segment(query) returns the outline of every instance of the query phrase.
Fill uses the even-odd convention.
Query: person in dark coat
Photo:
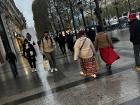
[[[133,44],[134,54],[135,58],[136,68],[135,69],[139,71],[140,71],[140,20],[138,20],[135,13],[131,13],[129,16],[130,24],[130,40]]]
[[[29,44],[35,45],[35,44],[34,40],[32,44],[31,41],[32,37],[28,32],[26,35],[26,39],[25,37],[24,41],[22,45],[23,49],[23,56],[25,57],[26,44],[31,43]]]
[[[8,53],[6,55],[6,60],[9,62],[12,72],[15,78],[16,76],[17,78],[18,73],[16,65],[17,60],[16,56],[12,51],[8,51]]]
[[[66,37],[66,40],[68,48],[73,54],[74,51],[74,43],[73,36],[70,32]]]
[[[26,43],[26,47],[25,54],[26,52],[26,57],[32,69],[32,72],[37,71],[36,68],[36,52],[32,44],[28,43],[27,45]]]
[[[64,36],[60,33],[59,32],[59,36],[57,40],[58,40],[59,46],[64,56],[66,54],[66,50],[65,45],[66,40]]]
[[[89,28],[87,31],[87,36],[93,43],[95,41],[96,33],[94,29]]]
[[[26,51],[25,53],[26,50],[26,44],[28,44],[29,43],[27,39],[24,39],[24,41],[22,45],[23,49],[23,54],[24,58],[25,56]]]

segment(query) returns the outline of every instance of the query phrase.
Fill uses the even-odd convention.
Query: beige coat
[[[110,39],[106,33],[102,32],[98,33],[95,39],[95,49],[98,50],[98,48],[102,48],[109,47],[111,46],[112,48],[112,40]]]
[[[78,60],[79,56],[81,58],[90,58],[94,55],[95,51],[94,47],[90,39],[85,37],[80,37],[80,38],[76,40],[76,42],[74,46],[74,60]],[[84,44],[81,50],[80,49],[83,43],[84,43]],[[84,40],[86,39],[86,41]],[[85,41],[85,44],[84,42]]]
[[[44,38],[43,37],[43,41],[41,45],[41,50],[44,52],[51,52],[55,50],[55,42],[53,38],[52,39],[52,43],[50,38],[47,39],[47,40]]]

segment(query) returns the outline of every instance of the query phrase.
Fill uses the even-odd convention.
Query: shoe
[[[140,67],[135,67],[136,72],[137,71],[140,71]]]
[[[111,65],[106,64],[106,67],[108,71],[111,71]]]
[[[58,71],[58,69],[56,68],[54,68],[54,71]]]
[[[53,72],[53,68],[52,67],[51,72]]]
[[[80,74],[82,76],[88,76],[82,72],[84,71],[81,71]]]
[[[14,78],[17,78],[18,74],[14,74]]]
[[[35,72],[34,68],[33,70],[32,68],[32,72]]]
[[[38,70],[34,69],[35,72],[38,72],[36,71]]]
[[[92,74],[91,77],[96,78],[97,77],[96,74]]]

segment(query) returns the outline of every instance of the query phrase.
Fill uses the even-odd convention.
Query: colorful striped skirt
[[[97,73],[97,62],[94,56],[93,57],[84,59],[82,58],[80,58],[80,62],[82,71],[79,73],[83,76],[90,76]]]

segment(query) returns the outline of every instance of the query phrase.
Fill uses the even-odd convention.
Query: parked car
[[[129,23],[128,25],[128,17],[127,16],[123,16],[119,18],[120,22],[120,26],[121,28],[125,28],[128,27]]]

